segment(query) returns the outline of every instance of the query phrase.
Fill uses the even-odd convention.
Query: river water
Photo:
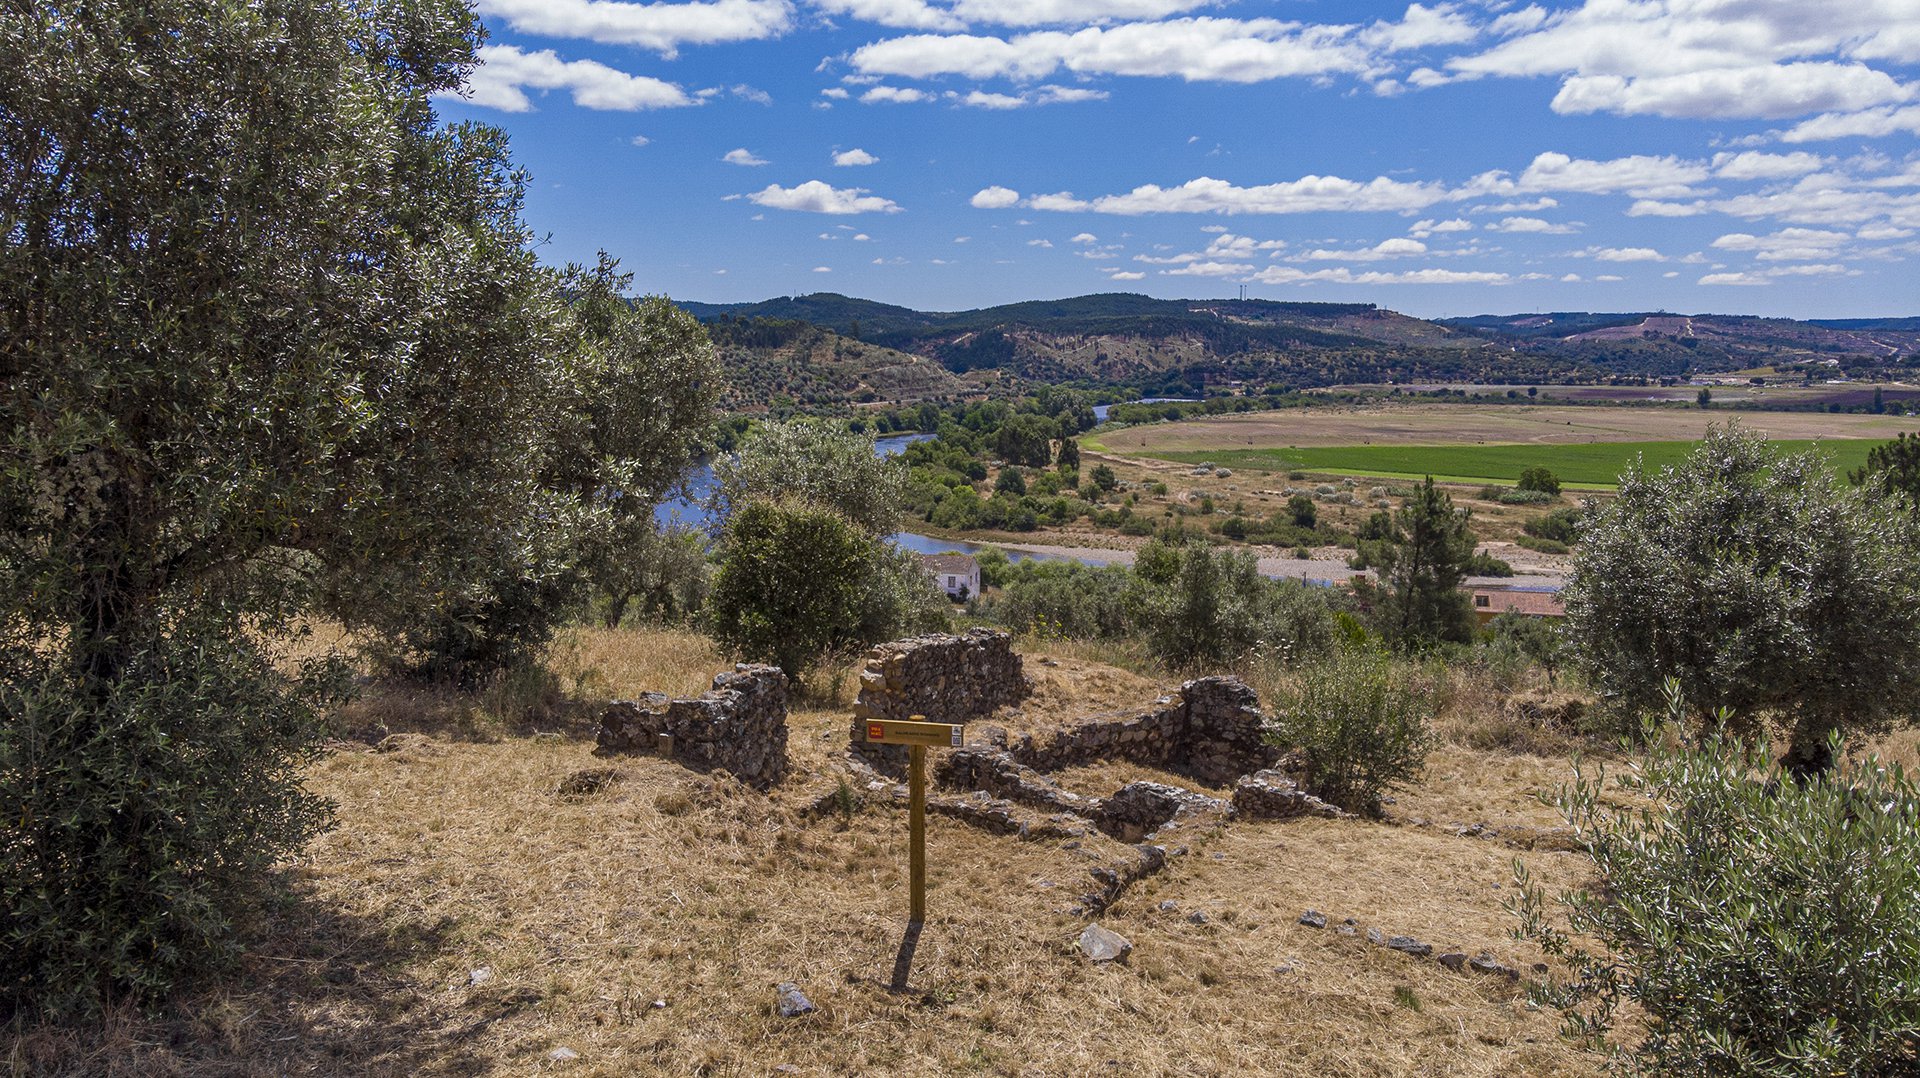
[[[891,543],[906,550],[926,554],[953,552],[975,554],[991,549],[998,549],[1014,562],[1029,560],[1044,561],[1071,560],[1094,566],[1108,565],[1107,560],[1090,556],[1072,558],[925,535],[911,532],[899,532],[888,537]],[[666,501],[656,507],[655,516],[662,524],[676,522],[704,530],[712,520],[707,505],[714,488],[714,478],[711,466],[703,462],[688,475],[686,496]],[[933,434],[921,432],[881,437],[875,439],[876,455],[893,456],[903,453],[908,445],[933,438]]]

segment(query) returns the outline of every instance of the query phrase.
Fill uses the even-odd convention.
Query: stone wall
[[[1282,755],[1279,749],[1265,742],[1266,723],[1254,691],[1237,678],[1214,676],[1186,682],[1176,694],[1160,699],[1152,709],[1130,719],[1083,724],[1038,743],[1030,734],[1010,746],[1010,752],[1018,762],[1045,772],[1107,759],[1122,759],[1187,774],[1210,785],[1226,786],[1242,775],[1272,767]]]
[[[764,790],[779,782],[787,772],[787,678],[778,667],[740,663],[734,671],[717,674],[711,690],[694,699],[674,699],[652,692],[635,701],[614,701],[603,712],[594,755],[634,754],[667,756],[686,767],[701,771],[726,770],[742,781]]]
[[[908,756],[905,747],[866,744],[863,723],[869,719],[904,720],[919,716],[930,722],[959,723],[989,715],[998,708],[1023,701],[1032,691],[1008,633],[976,627],[961,635],[936,634],[880,644],[870,651],[850,725],[850,751],[885,774],[902,774]]]
[[[989,746],[971,746],[939,754],[933,768],[933,778],[941,787],[966,791],[983,791],[997,797],[1049,812],[1070,812],[1091,818],[1099,812],[1101,800],[1085,797],[1063,789],[1049,779],[1017,761],[1009,754]]]

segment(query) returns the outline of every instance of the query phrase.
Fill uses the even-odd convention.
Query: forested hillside
[[[1564,312],[1427,321],[1366,304],[1285,303],[1256,300],[1165,300],[1130,294],[1102,294],[955,312],[921,312],[829,292],[748,304],[684,303],[752,374],[751,404],[843,394],[847,400],[908,400],[961,391],[960,383],[943,383],[931,367],[958,375],[990,370],[1053,383],[1129,386],[1146,392],[1191,393],[1229,383],[1306,388],[1345,383],[1420,381],[1518,383],[1607,382],[1801,366],[1806,377],[1829,377],[1836,366],[1853,376],[1900,377],[1920,353],[1920,322],[1896,318],[1818,322],[1742,316]],[[803,325],[843,340],[823,351],[824,336],[801,348]]]

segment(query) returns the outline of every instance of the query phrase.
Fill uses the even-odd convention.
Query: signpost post
[[[864,723],[867,743],[906,745],[909,750],[909,865],[910,915],[907,932],[896,960],[891,986],[895,991],[905,990],[912,956],[925,920],[925,895],[926,873],[925,850],[926,752],[928,747],[960,747],[963,743],[964,725],[920,721],[916,720],[871,720]]]

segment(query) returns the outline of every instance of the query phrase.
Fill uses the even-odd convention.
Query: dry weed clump
[[[0,1054],[15,1073],[72,1075],[413,1074],[766,1075],[785,1065],[818,1075],[1595,1075],[1599,1062],[1558,1038],[1554,1020],[1527,1007],[1522,987],[1395,954],[1352,937],[1295,923],[1306,907],[1527,967],[1535,957],[1509,942],[1500,903],[1516,855],[1544,882],[1578,883],[1581,861],[1563,854],[1516,851],[1424,829],[1350,820],[1235,825],[1190,839],[1191,851],[1125,895],[1100,921],[1134,941],[1130,963],[1095,967],[1071,946],[1086,921],[1068,911],[1087,884],[1084,857],[1068,843],[991,835],[937,815],[930,822],[930,914],[906,995],[884,988],[905,922],[905,814],[853,798],[842,814],[804,811],[837,783],[848,723],[845,707],[805,702],[790,717],[795,776],[769,795],[646,756],[619,760],[619,780],[568,788],[569,777],[601,765],[581,741],[504,731],[492,742],[436,734],[438,752],[336,751],[313,768],[311,788],[339,802],[340,828],[312,843],[252,935],[258,942],[237,979],[182,995],[165,1016],[120,1015],[93,1029],[12,1025]],[[570,691],[596,670],[608,694],[699,690],[724,663],[682,634],[592,630],[571,637]],[[1055,668],[1027,659],[1043,684],[1038,710],[1066,712],[1077,684],[1114,706],[1153,698],[1145,679],[1055,651]],[[1519,799],[1551,771],[1500,771],[1493,757],[1441,751],[1434,770],[1476,797]],[[790,1021],[774,1014],[774,984],[796,980],[820,1010]]]

